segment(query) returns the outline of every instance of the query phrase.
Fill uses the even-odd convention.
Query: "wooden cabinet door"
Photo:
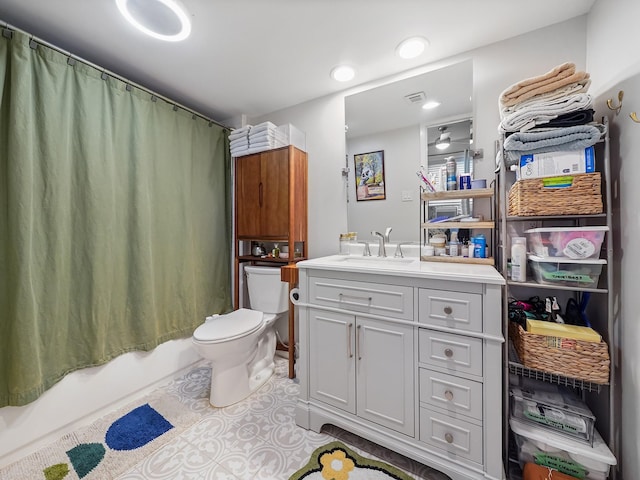
[[[289,196],[290,192],[289,175],[289,149],[278,149],[261,153],[261,163],[262,205],[260,217],[261,234],[266,237],[287,238],[289,231]]]
[[[288,148],[271,151],[236,158],[236,211],[237,235],[241,238],[284,238],[288,237],[289,197]]]

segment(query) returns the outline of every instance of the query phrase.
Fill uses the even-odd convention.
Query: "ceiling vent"
[[[410,104],[419,104],[421,105],[425,103],[426,99],[426,94],[423,91],[409,94],[404,97],[406,101]]]

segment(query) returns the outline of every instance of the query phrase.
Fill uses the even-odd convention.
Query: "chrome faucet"
[[[371,234],[378,237],[379,246],[378,249],[378,257],[386,257],[385,242],[385,235],[382,234],[376,231],[372,231]],[[386,229],[389,231],[390,233],[390,229]]]
[[[392,230],[392,228],[391,227],[387,227],[384,234],[384,239],[387,244],[390,243],[390,234]]]

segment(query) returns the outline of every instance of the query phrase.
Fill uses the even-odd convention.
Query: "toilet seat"
[[[259,311],[241,308],[233,312],[215,317],[196,328],[193,334],[193,339],[202,343],[218,343],[228,341],[246,336],[256,331],[261,328],[266,318],[264,314]]]

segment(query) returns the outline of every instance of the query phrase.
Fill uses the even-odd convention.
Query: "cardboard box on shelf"
[[[517,179],[525,179],[583,173],[591,173],[595,171],[595,151],[593,145],[583,150],[569,151],[560,151],[531,154],[521,156],[519,165],[517,171]]]

